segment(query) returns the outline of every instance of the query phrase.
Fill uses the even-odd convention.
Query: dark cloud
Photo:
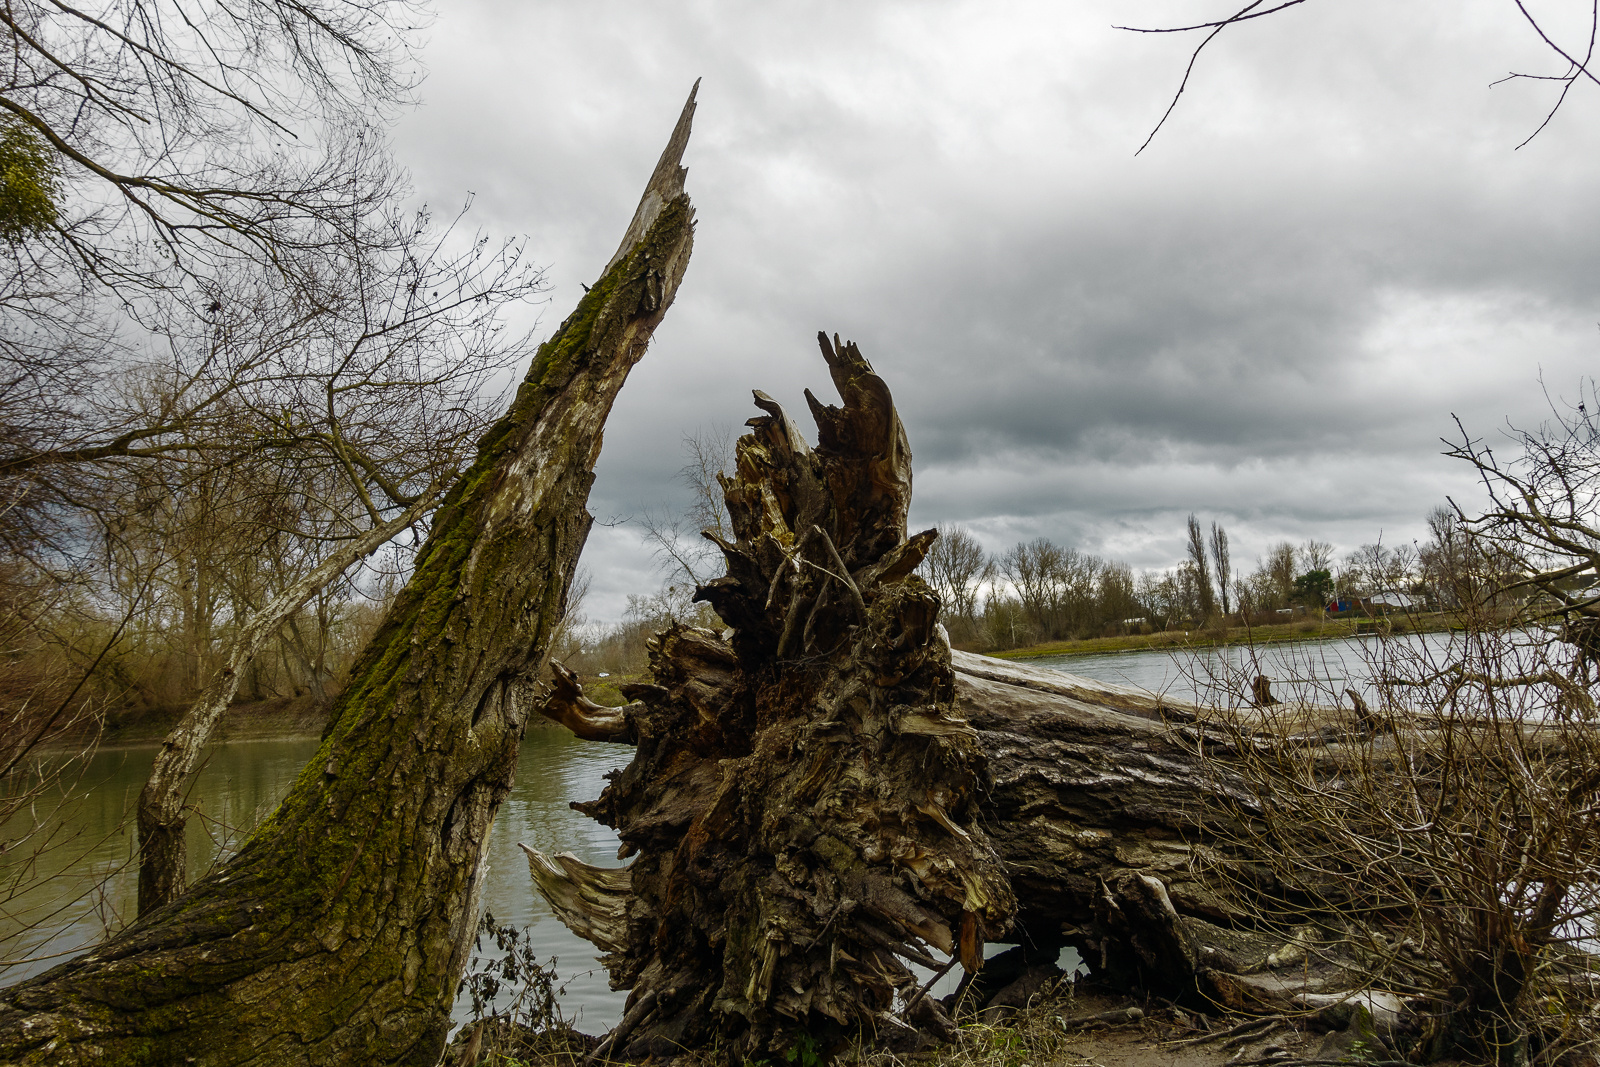
[[[1486,86],[1512,68],[1544,73],[1551,64],[1507,0],[1461,0],[1449,17],[1376,0],[1305,6],[1218,38],[1172,122],[1144,155],[1133,155],[1176,83],[1190,43],[1116,32],[1113,22],[1190,17],[1193,3],[694,3],[460,3],[434,26],[423,106],[400,127],[400,146],[423,191],[439,202],[476,192],[475,217],[490,228],[527,233],[556,290],[547,321],[555,323],[608,256],[690,83],[704,76],[688,181],[700,215],[695,258],[677,304],[610,421],[592,508],[602,520],[678,496],[679,438],[702,424],[743,421],[755,386],[802,413],[801,388],[827,392],[813,337],[820,327],[857,339],[896,392],[918,460],[916,521],[965,521],[993,548],[1041,534],[1152,567],[1177,561],[1184,516],[1193,511],[1228,522],[1241,559],[1282,538],[1322,537],[1341,546],[1419,536],[1427,509],[1472,481],[1438,454],[1455,412],[1477,434],[1544,414],[1540,380],[1567,394],[1592,364],[1600,312],[1600,127],[1585,93],[1527,148],[1515,150],[1551,101],[1545,85]],[[635,531],[621,525],[591,538],[592,613],[609,617],[652,579]]]

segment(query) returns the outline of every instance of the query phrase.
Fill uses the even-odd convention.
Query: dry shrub
[[[1588,663],[1575,650],[1536,631],[1477,625],[1447,642],[1382,640],[1369,649],[1372,678],[1366,713],[1329,707],[1350,695],[1287,690],[1285,703],[1263,708],[1223,707],[1213,723],[1232,751],[1214,763],[1219,781],[1243,782],[1225,814],[1245,830],[1228,846],[1251,858],[1248,868],[1217,866],[1218,887],[1256,910],[1263,924],[1328,956],[1357,957],[1371,985],[1406,997],[1415,1033],[1409,1055],[1418,1062],[1458,1055],[1500,1063],[1554,1063],[1593,1053],[1600,1035],[1600,960],[1591,954],[1600,904],[1600,724]],[[1238,694],[1241,679],[1214,676],[1207,681]]]

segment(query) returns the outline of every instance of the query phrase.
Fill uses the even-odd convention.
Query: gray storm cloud
[[[604,263],[690,82],[704,77],[688,178],[700,218],[695,259],[677,305],[623,394],[609,426],[591,510],[604,521],[678,498],[679,438],[701,425],[743,422],[755,387],[802,413],[801,388],[828,391],[812,338],[819,327],[856,339],[894,389],[917,457],[916,522],[962,521],[994,549],[1042,535],[1153,568],[1177,562],[1184,516],[1192,511],[1227,522],[1242,560],[1280,538],[1324,537],[1344,550],[1377,538],[1410,541],[1432,504],[1472,493],[1471,478],[1438,455],[1457,414],[1474,434],[1535,422],[1588,372],[1600,333],[1600,162],[1594,94],[1580,93],[1528,148],[1514,147],[1540,122],[1552,96],[1533,83],[1487,87],[1510,68],[1542,72],[1551,64],[1505,0],[1397,7],[1374,0],[1308,5],[1217,39],[1170,124],[1143,155],[1134,155],[1177,82],[1190,42],[1116,32],[1112,24],[1192,16],[1193,3],[830,4],[456,3],[432,27],[422,104],[396,134],[422,193],[441,204],[475,193],[474,219],[492,229],[527,233],[552,282],[551,325]],[[590,538],[591,615],[616,617],[626,595],[656,584],[635,528],[623,523]]]

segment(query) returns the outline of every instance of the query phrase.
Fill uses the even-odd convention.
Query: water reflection
[[[156,752],[154,746],[103,750],[84,763],[66,799],[49,848],[35,859],[31,847],[6,848],[0,855],[0,911],[0,987],[43,971],[93,944],[134,917],[137,893],[132,812]],[[568,991],[564,1007],[592,1032],[604,1031],[619,1018],[625,994],[610,992],[592,947],[557,921],[532,886],[519,840],[548,852],[571,851],[586,862],[615,866],[618,842],[612,831],[569,809],[568,801],[598,797],[606,773],[631,759],[630,748],[579,741],[559,729],[533,729],[521,748],[516,786],[499,813],[489,841],[485,905],[499,921],[529,927],[534,949],[543,960],[555,956]],[[218,856],[232,855],[246,830],[272,811],[318,746],[314,739],[235,742],[213,747],[191,794],[201,811],[188,825],[189,878],[201,876]],[[0,841],[11,843],[22,828],[0,827]],[[5,894],[8,886],[24,886],[20,893]]]
[[[104,749],[71,767],[71,779],[34,807],[41,817],[54,813],[43,835],[19,841],[32,822],[25,812],[0,830],[0,898],[0,984],[8,984],[46,969],[130,921],[136,911],[137,873],[134,864],[133,809],[157,750],[153,747]],[[198,809],[187,825],[189,879],[203,875],[217,856],[233,854],[244,832],[273,808],[317,746],[314,739],[225,744],[211,750],[190,795]],[[64,760],[51,755],[37,761],[33,773],[47,778]]]

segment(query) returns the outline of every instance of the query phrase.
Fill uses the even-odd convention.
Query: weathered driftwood
[[[487,829],[511,786],[528,710],[520,695],[540,668],[591,520],[585,508],[606,414],[674,298],[692,248],[693,217],[680,164],[693,112],[692,93],[616,259],[537,355],[508,412],[482,440],[477,460],[444,500],[407,584],[337,698],[321,747],[277,811],[260,826],[235,859],[90,953],[0,993],[0,1063],[435,1064],[445,1040],[454,988],[473,937]]]
[[[1346,979],[1337,965],[1324,966],[1308,986],[1263,975],[1279,966],[1284,937],[1277,923],[1266,924],[1244,895],[1217,891],[1216,865],[1248,870],[1247,833],[1228,814],[1253,808],[1255,799],[1230,770],[1229,740],[1199,725],[1199,708],[1112,684],[956,652],[957,709],[977,731],[989,768],[982,820],[1005,864],[1019,905],[1015,940],[1046,958],[1060,945],[1073,945],[1096,973],[1107,981],[1163,996],[1235,1008],[1284,1007],[1296,991]]]

